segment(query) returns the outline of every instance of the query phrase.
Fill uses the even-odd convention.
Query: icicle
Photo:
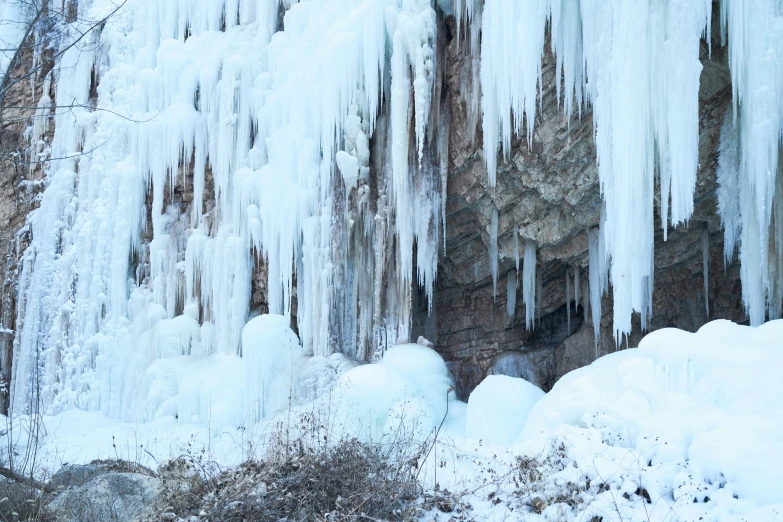
[[[495,186],[499,148],[507,159],[512,135],[524,133],[531,146],[537,96],[541,83],[541,57],[547,16],[551,22],[552,48],[556,56],[556,88],[559,102],[561,70],[565,81],[565,113],[569,117],[575,93],[578,103],[582,95],[592,103],[599,176],[607,218],[602,229],[614,288],[614,329],[616,338],[630,331],[632,313],[648,309],[647,288],[651,275],[653,240],[653,197],[656,156],[660,162],[663,227],[668,226],[669,198],[671,194],[671,221],[674,226],[690,218],[698,163],[698,95],[701,66],[699,58],[701,36],[710,29],[711,0],[698,0],[628,3],[598,0],[531,2],[486,1],[482,17],[481,74],[484,152],[490,186]]]
[[[533,241],[527,240],[525,244],[523,264],[522,282],[523,288],[523,300],[526,310],[526,330],[531,330],[534,324],[535,314],[536,280],[536,246]]]
[[[536,274],[536,316],[540,327],[541,314],[542,308],[541,307],[543,276],[542,270],[537,269]]]
[[[489,230],[489,244],[488,248],[489,252],[489,260],[493,286],[493,297],[496,297],[497,291],[498,265],[498,209],[493,209]]]
[[[731,112],[727,110],[723,122],[720,135],[718,166],[716,174],[718,185],[717,191],[718,209],[724,231],[724,260],[725,264],[731,263],[734,257],[742,226],[740,209],[739,188],[739,175],[740,161],[739,142],[735,128],[735,124],[731,117]]]
[[[441,200],[441,218],[443,249],[445,255],[446,250],[446,210],[448,179],[449,153],[449,143],[451,119],[450,106],[450,97],[448,96],[442,100],[442,107],[440,111],[440,125],[438,137],[438,144],[439,172],[441,183],[441,192],[440,196]]]
[[[589,315],[590,305],[589,283],[589,279],[586,278],[582,280],[582,296],[583,316],[583,320],[587,325]]]
[[[519,234],[518,227],[516,224],[514,227],[514,247],[515,267],[518,274],[519,271],[520,259],[519,238]]]
[[[773,211],[772,216],[773,222],[771,228],[774,240],[770,248],[769,274],[769,316],[770,320],[779,319],[783,316],[783,175],[777,175],[777,185],[776,192],[773,202]],[[778,172],[783,172],[783,150],[778,157],[780,162]]]
[[[568,335],[570,335],[571,329],[571,310],[570,303],[571,299],[570,292],[570,277],[569,272],[566,266],[565,277],[565,285],[566,299],[567,321],[567,329]]]
[[[575,304],[574,308],[576,312],[579,306],[580,284],[580,280],[579,276],[580,268],[578,265],[574,267],[574,298]]]
[[[701,236],[702,250],[702,260],[704,295],[706,317],[708,321],[710,316],[709,309],[709,268],[708,264],[709,248],[709,231],[706,223],[703,223]]]
[[[507,275],[507,312],[509,317],[513,317],[515,315],[516,303],[517,281],[517,274],[516,270],[510,270]]]
[[[589,275],[589,300],[594,333],[594,339],[596,347],[596,357],[600,331],[600,326],[602,307],[602,294],[604,285],[605,271],[604,264],[605,260],[602,255],[600,242],[601,234],[599,228],[593,228],[588,231]]]
[[[504,158],[509,156],[512,133],[520,133],[525,120],[528,146],[532,147],[533,122],[536,114],[536,92],[541,79],[541,53],[544,46],[547,11],[542,2],[510,2],[502,0],[486,0],[482,16],[481,57],[481,78],[484,143],[484,153],[490,186],[495,187],[498,153],[501,142]]]
[[[780,140],[783,133],[783,66],[783,17],[778,0],[761,0],[752,4],[752,8],[745,2],[738,0],[721,0],[721,22],[723,34],[728,36],[729,48],[729,65],[731,70],[734,123],[733,136],[721,140],[721,159],[719,164],[733,170],[735,159],[733,152],[738,150],[738,193],[741,228],[739,244],[740,270],[744,304],[752,326],[757,326],[765,321],[769,304],[770,276],[771,271],[769,249],[775,242],[770,240],[773,206],[779,172]],[[736,206],[722,205],[719,194],[719,206],[725,225],[727,239],[730,239],[729,224],[736,224]],[[732,173],[723,172],[725,181],[731,186]],[[726,243],[726,252],[733,245]]]

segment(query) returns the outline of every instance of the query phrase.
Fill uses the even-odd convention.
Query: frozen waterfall
[[[630,333],[632,314],[641,314],[643,328],[652,311],[655,184],[659,185],[663,232],[691,220],[698,164],[700,43],[712,28],[712,1],[498,0],[129,0],[100,28],[89,25],[117,7],[111,0],[86,0],[83,16],[71,22],[60,44],[64,51],[51,75],[57,100],[75,100],[77,107],[56,114],[44,194],[28,221],[33,240],[22,256],[11,384],[12,408],[18,412],[94,409],[122,419],[142,422],[171,411],[179,371],[159,361],[175,358],[258,364],[271,350],[244,347],[253,285],[263,278],[269,311],[297,327],[302,348],[289,347],[298,368],[305,357],[317,358],[324,367],[344,364],[340,357],[363,362],[379,361],[388,346],[411,341],[413,297],[420,287],[431,312],[445,231],[450,111],[444,92],[443,44],[438,45],[446,5],[454,10],[461,47],[474,80],[465,92],[469,134],[481,123],[489,186],[495,187],[515,134],[532,143],[542,84],[542,55],[549,31],[557,65],[557,95],[567,118],[577,118],[591,106],[602,200],[601,224],[588,232],[589,266],[580,289],[580,264],[573,264],[573,298],[589,313],[598,343],[602,297],[612,285],[615,340]],[[739,247],[744,303],[753,326],[781,314],[783,295],[783,176],[779,175],[783,129],[783,14],[778,0],[721,0],[720,27],[729,52],[734,99],[721,136],[718,205],[725,231],[726,259]],[[507,271],[507,314],[514,316],[519,282],[529,331],[542,314],[543,265],[537,266],[538,237],[526,238],[522,255],[516,225],[513,240],[514,271]],[[489,218],[490,275],[496,293],[499,274],[498,201]],[[208,398],[196,390],[192,415],[203,418]],[[277,366],[269,364],[243,373],[254,378]],[[44,130],[38,118],[29,135],[37,140]],[[251,400],[259,401],[266,392],[254,385]],[[566,272],[566,293],[570,308],[570,266]],[[80,46],[66,47],[88,30]],[[54,102],[43,94],[41,112]],[[264,407],[254,406],[253,417],[264,416]]]

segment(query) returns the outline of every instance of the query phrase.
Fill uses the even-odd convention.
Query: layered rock
[[[471,88],[465,69],[472,65],[461,44],[452,36],[446,50],[446,89],[450,92],[452,119],[451,123],[446,231],[446,253],[441,260],[437,290],[437,336],[433,339],[440,352],[450,361],[464,399],[486,373],[506,372],[531,379],[548,390],[561,375],[595,360],[596,350],[591,319],[585,320],[581,302],[575,310],[573,286],[571,293],[571,330],[567,329],[566,270],[573,284],[573,271],[579,268],[583,282],[588,276],[588,230],[599,225],[601,204],[590,106],[567,121],[555,88],[555,58],[547,49],[543,62],[542,109],[536,118],[531,148],[525,139],[515,139],[507,161],[499,156],[497,187],[490,188],[482,153],[481,127],[472,132],[467,102]],[[670,229],[665,242],[660,224],[660,188],[656,187],[655,273],[652,316],[647,325],[647,332],[668,326],[694,331],[709,320],[721,318],[744,322],[738,263],[723,265],[723,238],[716,206],[716,173],[720,127],[731,102],[731,83],[725,47],[720,46],[716,12],[711,56],[703,39],[701,52],[702,70],[699,97],[699,167],[693,218],[688,225]],[[541,299],[535,329],[527,331],[519,284],[516,311],[511,318],[507,313],[506,278],[515,274],[514,229],[518,227],[520,246],[526,238],[537,243],[538,271],[543,271]],[[638,315],[631,334],[619,347],[612,336],[612,290],[603,298],[598,354],[636,345],[643,334]],[[496,297],[493,288],[489,256],[490,222],[494,209],[498,210],[499,272]],[[702,226],[709,230],[709,318],[704,301],[702,258]],[[517,363],[497,366],[498,359],[515,359]],[[455,24],[449,23],[451,35],[455,34]]]

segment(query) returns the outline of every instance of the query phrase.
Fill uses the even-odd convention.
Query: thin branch
[[[23,165],[36,165],[38,164],[61,160],[65,160],[88,155],[104,145],[113,137],[113,132],[106,140],[87,151],[78,152],[59,157],[42,159],[31,161],[20,160],[22,159],[15,160],[16,163]],[[11,156],[15,154],[15,152],[7,154]],[[2,155],[0,155],[0,159],[2,159]]]
[[[162,112],[161,108],[156,114],[145,120],[137,120],[111,110],[84,104],[72,104],[70,105],[54,105],[43,107],[19,105],[20,106],[6,105],[0,105],[0,110],[9,109],[31,109],[35,110],[42,109],[46,110],[59,109],[65,109],[82,108],[89,112],[95,112],[97,111],[110,113],[130,122],[135,123],[145,123],[153,120]],[[32,115],[31,117],[50,117],[46,114]],[[27,117],[23,119],[19,119],[18,121],[26,121]]]

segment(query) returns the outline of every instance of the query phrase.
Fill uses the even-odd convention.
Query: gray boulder
[[[60,522],[123,522],[139,520],[150,515],[153,508],[153,502],[157,496],[161,486],[161,481],[145,468],[92,463],[87,465],[70,465],[65,467],[54,476],[49,483],[58,490],[47,506],[47,511]]]

